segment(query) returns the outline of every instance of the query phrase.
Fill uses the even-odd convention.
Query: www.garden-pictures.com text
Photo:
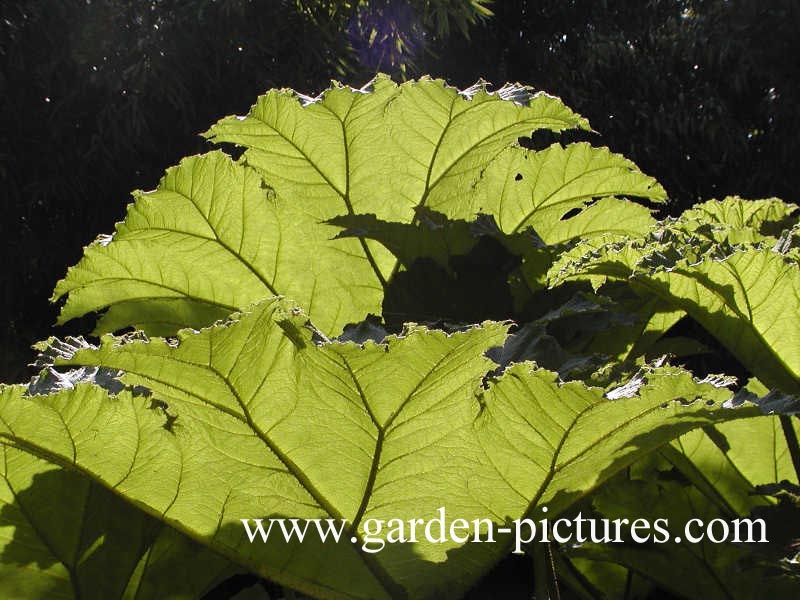
[[[469,543],[496,543],[495,534],[514,536],[514,554],[522,554],[524,545],[536,542],[577,543],[620,543],[632,541],[636,543],[680,543],[684,540],[693,544],[708,540],[714,543],[732,542],[737,543],[767,543],[766,524],[762,519],[741,518],[728,521],[717,518],[706,523],[697,518],[688,520],[683,529],[683,536],[670,534],[668,519],[662,518],[651,521],[643,518],[632,520],[626,519],[586,518],[580,513],[571,518],[546,519],[516,519],[501,527],[487,518],[470,520],[459,518],[448,520],[445,508],[441,506],[433,519],[365,519],[358,535],[350,534],[350,543],[359,544],[364,552],[375,553],[382,551],[387,544],[426,542],[438,544],[450,541],[460,544]],[[317,535],[321,541],[339,543],[351,528],[347,519],[320,519],[271,518],[267,519],[240,519],[251,544],[260,538],[265,544],[274,532],[287,543],[297,539],[301,544],[309,533]],[[542,513],[547,513],[547,507],[542,507]]]

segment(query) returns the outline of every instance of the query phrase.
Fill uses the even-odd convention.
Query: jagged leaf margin
[[[553,97],[509,85],[492,94],[485,85],[462,92],[428,77],[398,85],[381,75],[360,91],[336,84],[314,99],[286,90],[272,90],[260,98],[247,117],[223,118],[206,135],[213,140],[246,146],[243,161],[249,166],[234,165],[219,153],[186,159],[179,167],[169,170],[155,193],[136,193],[136,201],[115,234],[88,247],[84,259],[57,285],[53,299],[69,294],[59,322],[109,307],[97,330],[111,331],[133,324],[156,333],[172,333],[182,326],[202,326],[263,298],[281,294],[295,298],[314,313],[318,327],[335,336],[347,325],[379,311],[383,287],[397,266],[397,260],[376,243],[355,239],[333,239],[338,231],[326,222],[340,214],[375,214],[384,219],[411,223],[417,209],[439,198],[466,194],[481,171],[503,148],[537,129],[588,128],[588,123]]]
[[[84,384],[47,396],[23,396],[24,388],[5,388],[0,403],[1,439],[91,478],[154,516],[250,570],[307,593],[334,598],[459,597],[509,549],[508,537],[495,544],[393,544],[376,555],[363,552],[366,518],[432,518],[443,505],[451,518],[491,519],[499,526],[546,503],[556,515],[633,460],[694,427],[758,413],[756,409],[719,410],[730,394],[726,389],[695,382],[687,372],[669,367],[644,371],[630,385],[606,398],[601,389],[560,381],[554,373],[518,363],[484,388],[480,382],[496,365],[482,355],[505,341],[507,324],[489,323],[452,335],[415,327],[380,344],[324,343],[299,309],[273,300],[261,304],[232,321],[198,333],[182,332],[178,344],[156,339],[124,342],[108,337],[99,350],[84,350],[58,363],[121,369],[123,384],[148,387],[153,398],[123,394],[110,398],[104,389]],[[350,526],[342,543],[247,543],[239,519],[269,516],[348,519]],[[167,414],[150,408],[167,404]]]
[[[691,316],[713,335],[746,367],[769,387],[796,395],[800,390],[800,290],[800,264],[790,256],[773,249],[769,239],[750,244],[731,245],[728,239],[721,242],[667,229],[658,229],[649,236],[631,241],[583,244],[566,253],[555,263],[548,276],[552,286],[571,279],[586,279],[596,288],[611,279],[625,281],[645,295],[654,296]]]

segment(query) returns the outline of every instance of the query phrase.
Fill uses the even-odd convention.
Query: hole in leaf
[[[579,214],[583,209],[581,208],[573,208],[564,214],[559,220],[563,221],[567,220]]]

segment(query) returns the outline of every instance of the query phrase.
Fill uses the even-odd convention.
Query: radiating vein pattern
[[[414,326],[379,343],[314,343],[314,329],[295,304],[270,299],[225,323],[194,333],[184,329],[176,343],[160,339],[126,341],[107,335],[99,349],[85,349],[57,361],[62,366],[97,365],[124,371],[123,384],[148,389],[147,397],[126,392],[110,398],[103,389],[86,384],[48,396],[22,397],[21,388],[4,389],[0,401],[0,437],[4,442],[71,469],[130,501],[181,534],[205,544],[242,567],[312,593],[359,598],[440,597],[443,584],[457,598],[508,549],[508,538],[489,545],[419,539],[414,544],[390,544],[378,554],[363,550],[376,521],[433,519],[444,506],[448,519],[491,520],[496,528],[545,504],[557,514],[643,454],[695,427],[750,414],[757,409],[718,410],[719,405],[731,395],[726,389],[696,382],[687,371],[664,367],[648,372],[633,397],[607,401],[601,389],[559,381],[557,375],[525,362],[509,367],[499,379],[484,381],[495,365],[484,352],[505,342],[508,324],[487,322],[454,335]],[[338,544],[309,541],[288,543],[279,536],[264,543],[248,543],[240,520],[267,517],[347,519],[346,539]]]

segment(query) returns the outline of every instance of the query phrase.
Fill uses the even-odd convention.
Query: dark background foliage
[[[480,77],[494,82],[519,81],[561,96],[567,104],[589,118],[596,132],[591,141],[623,153],[661,181],[671,195],[670,212],[678,212],[697,200],[734,194],[755,198],[776,195],[797,202],[800,111],[800,5],[794,0],[570,0],[503,0],[489,4],[476,0],[363,0],[350,2],[318,0],[153,0],[145,3],[128,0],[9,0],[0,7],[0,222],[3,240],[0,273],[0,382],[27,379],[25,364],[34,357],[29,344],[53,334],[89,331],[90,321],[53,329],[57,309],[46,301],[56,281],[80,258],[83,246],[121,220],[132,188],[153,189],[164,170],[184,156],[209,149],[197,134],[225,114],[244,113],[259,93],[273,87],[292,87],[304,93],[317,94],[334,78],[359,87],[380,69],[401,79],[430,72],[464,88]],[[484,20],[484,3],[495,13]]]
[[[600,136],[594,140],[626,155],[663,184],[670,195],[676,213],[697,201],[734,194],[749,198],[778,196],[788,201],[797,201],[797,164],[800,88],[800,3],[793,0],[617,0],[541,0],[537,2],[506,0],[493,5],[496,16],[483,28],[474,29],[471,43],[454,39],[435,70],[460,84],[473,82],[477,73],[493,80],[518,80],[562,97],[567,104],[588,118]]]

